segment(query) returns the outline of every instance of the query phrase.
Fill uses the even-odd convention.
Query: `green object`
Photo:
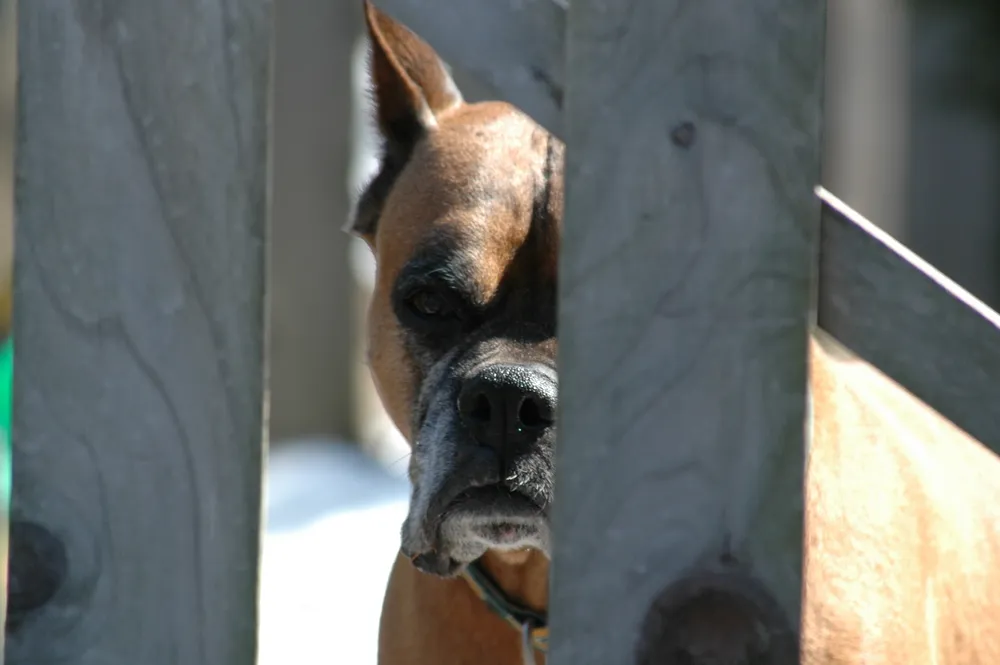
[[[11,402],[13,371],[13,357],[14,353],[12,337],[8,337],[0,346],[0,500],[2,504],[1,509],[5,515],[10,505],[11,487],[11,463],[12,451],[10,434],[12,406]]]

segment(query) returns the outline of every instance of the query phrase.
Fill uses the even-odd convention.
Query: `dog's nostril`
[[[481,393],[477,395],[469,412],[469,416],[474,420],[485,423],[489,422],[492,416],[492,409],[490,401],[486,395]]]
[[[533,428],[541,427],[550,424],[550,420],[544,415],[536,399],[528,397],[523,400],[519,408],[518,417],[520,423],[526,427]]]
[[[504,451],[508,447],[518,448],[512,454],[518,454],[521,448],[535,444],[554,425],[556,406],[554,386],[547,375],[528,367],[495,365],[465,379],[459,389],[456,406],[460,420],[476,444]]]

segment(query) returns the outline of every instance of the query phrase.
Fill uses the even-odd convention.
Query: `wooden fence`
[[[381,0],[380,6],[567,142],[567,206],[561,274],[561,438],[552,607],[552,664],[630,662],[656,662],[660,613],[671,609],[661,595],[707,552],[752,552],[753,575],[776,604],[793,650],[799,609],[807,337],[817,311],[819,326],[995,450],[999,443],[1000,319],[815,185],[819,175],[824,2],[694,2],[574,0],[568,11],[556,2]],[[20,63],[15,414],[14,585],[21,590],[6,650],[8,663],[243,665],[254,654],[263,436],[266,431],[264,300],[269,5],[266,0],[117,0],[100,6],[33,0],[20,6]]]
[[[250,664],[255,654],[263,438],[266,431],[264,291],[268,173],[268,107],[271,7],[269,0],[120,0],[99,3],[29,0],[18,9],[19,67],[15,269],[14,490],[12,518],[11,603],[6,655],[8,665]]]

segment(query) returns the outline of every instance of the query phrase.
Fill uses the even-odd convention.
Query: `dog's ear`
[[[398,148],[411,147],[421,133],[435,126],[437,115],[461,103],[461,95],[437,53],[425,42],[405,27],[377,9],[370,1],[365,0],[365,15],[371,46],[370,72],[373,84],[378,125],[384,139]]]
[[[375,119],[383,142],[380,170],[363,194],[348,229],[370,241],[374,233],[382,202],[408,159],[414,146],[426,132],[435,129],[438,115],[464,102],[462,96],[441,59],[430,46],[407,28],[379,10],[368,0],[364,0],[364,11],[370,44],[369,71],[372,83]]]

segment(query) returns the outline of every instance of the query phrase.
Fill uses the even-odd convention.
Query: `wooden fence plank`
[[[827,191],[818,190],[824,204],[820,257],[819,325],[839,341],[994,451],[1000,454],[1000,370],[1000,316]]]
[[[15,461],[11,587],[18,590],[6,652],[9,665],[175,665],[249,665],[255,654],[263,423],[264,302],[270,11],[268,0],[107,0],[101,3],[32,0],[20,3],[15,328],[18,350],[15,377]]]
[[[645,0],[622,3],[574,0],[568,12],[566,213],[560,281],[560,422],[554,526],[551,665],[689,662],[678,651],[737,648],[736,639],[757,640],[757,630],[741,631],[698,612],[730,611],[763,624],[772,639],[771,663],[796,662],[800,594],[806,361],[814,253],[821,209],[812,189],[819,178],[824,3],[767,1],[682,3]],[[726,596],[715,605],[711,595],[685,596],[708,587]],[[748,597],[753,610],[739,610],[732,601]]]

